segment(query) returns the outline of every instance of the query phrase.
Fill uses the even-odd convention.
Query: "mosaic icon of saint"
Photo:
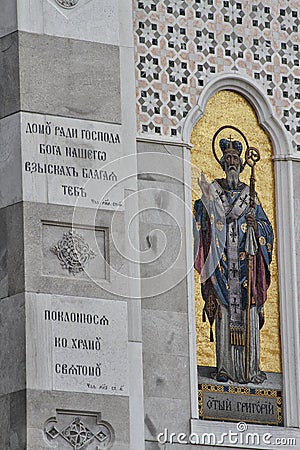
[[[243,148],[240,141],[228,139],[220,139],[219,144],[222,155],[221,160],[217,159],[225,173],[225,178],[216,179],[210,184],[202,173],[199,182],[203,196],[194,203],[195,218],[198,230],[196,235],[197,247],[195,267],[200,274],[202,296],[204,300],[203,319],[208,319],[211,329],[211,341],[213,341],[212,327],[215,322],[217,372],[211,375],[218,381],[223,382],[231,381],[241,383],[251,382],[257,384],[263,383],[267,375],[260,370],[260,330],[264,324],[263,306],[267,299],[267,291],[270,284],[270,264],[272,259],[273,241],[273,232],[271,224],[263,209],[253,188],[240,181],[240,174],[245,167],[241,157]]]

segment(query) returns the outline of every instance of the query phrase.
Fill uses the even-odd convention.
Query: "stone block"
[[[190,431],[190,403],[189,399],[184,400],[182,399],[174,399],[170,398],[168,399],[156,397],[145,397],[145,437],[146,441],[153,441],[157,442],[157,438],[158,434],[164,432],[165,427],[170,432],[178,433],[180,432],[189,435]]]
[[[186,313],[188,309],[187,286],[187,279],[185,278],[181,280],[177,280],[175,284],[169,288],[165,289],[159,295],[157,292],[156,286],[151,286],[151,283],[145,283],[145,280],[142,281],[141,286],[141,294],[142,300],[141,305],[143,310],[158,310],[167,311],[182,312]]]
[[[19,203],[5,208],[0,208],[0,221],[1,225],[0,230],[0,298],[4,298],[24,291],[24,267],[23,232],[22,204]]]
[[[119,40],[118,13],[118,0],[102,0],[100,4],[95,0],[83,0],[79,1],[75,8],[61,8],[55,0],[23,0],[19,5],[19,29],[27,32],[44,34],[59,36],[69,38],[113,44],[117,45]]]
[[[184,230],[178,226],[174,225],[169,226],[169,225],[160,224],[140,223],[140,248],[141,252],[140,259],[142,264],[141,269],[141,274],[142,278],[155,277],[165,272],[182,268],[186,266],[186,256],[184,236]]]
[[[27,431],[26,426],[26,394],[25,390],[14,392],[15,393],[10,394],[10,450],[25,450],[26,448]]]
[[[0,208],[2,208],[12,204],[20,202],[22,198],[21,151],[20,120],[20,115],[17,113],[1,119],[0,122],[0,146],[1,150],[0,157]],[[1,94],[1,85],[0,87],[0,96]]]
[[[0,399],[0,409],[1,413],[0,418],[0,448],[3,449],[7,449],[11,447],[9,447],[10,437],[10,396],[8,393],[7,395],[1,396]]]
[[[0,210],[0,221],[1,225],[0,230],[0,298],[8,297],[8,272],[7,263],[8,253],[7,242],[8,238],[7,233],[8,235],[6,220],[6,208]]]
[[[24,206],[24,212],[26,287],[27,291],[36,292],[41,292],[65,295],[83,296],[114,299],[127,296],[130,280],[128,276],[128,266],[124,246],[124,212],[115,213],[108,211],[97,211],[86,208],[74,208],[58,205],[51,205],[37,204],[26,202]],[[50,248],[57,245],[59,236],[63,237],[64,232],[72,231],[73,223],[75,231],[82,235],[91,248],[96,254],[85,266],[85,274],[70,272],[62,267],[61,260],[51,252]],[[105,255],[105,262],[102,257],[103,251]],[[50,270],[51,264],[57,265]],[[105,230],[105,237],[100,233]],[[49,229],[45,233],[45,227]]]
[[[0,38],[0,119],[14,113],[20,109],[20,96],[19,89],[20,91],[19,70],[19,50],[18,48],[19,44],[18,33],[16,32]],[[1,18],[4,17],[1,9]]]
[[[166,450],[166,444],[159,444],[158,442],[146,441],[145,442],[145,450]]]
[[[62,38],[45,35],[39,35],[21,32],[19,34],[20,60],[21,109],[26,111],[85,119],[89,119],[117,123],[121,121],[120,110],[120,75],[119,50],[116,46]]]
[[[139,193],[140,245],[141,253],[140,257],[141,265],[140,271],[143,303],[148,303],[148,297],[160,296],[172,290],[185,279],[188,271],[186,267],[185,222],[185,215],[190,213],[190,208],[186,211],[183,199],[183,185],[175,181],[170,182],[170,178],[166,178],[169,182],[140,180],[139,184],[141,189]],[[142,156],[149,157],[149,162],[153,158],[153,154],[142,153]],[[178,157],[175,163],[182,166],[181,161]],[[156,151],[161,147],[157,144],[153,144]],[[154,161],[162,159],[155,154]],[[164,160],[168,165],[168,156]],[[178,173],[183,170],[181,166]],[[165,168],[162,161],[161,167]],[[143,147],[144,143],[139,143]]]
[[[0,397],[0,409],[1,413],[0,424],[0,448],[4,450],[26,450],[26,399],[25,390],[16,392]]]
[[[156,143],[142,142],[138,142],[137,148],[138,154],[138,176],[139,180],[150,181],[158,181],[172,183],[182,183],[184,179],[183,172],[184,166],[183,153],[183,149],[180,147]]]
[[[72,231],[70,231],[70,226],[47,222],[42,223],[42,244],[43,246],[42,275],[60,277],[69,277],[70,273],[78,279],[89,280],[89,278],[97,280],[106,280],[107,262],[105,257],[108,252],[108,230],[104,228],[93,229],[81,227],[77,227]],[[86,260],[85,268],[88,272],[81,270],[84,267],[71,258],[64,258],[63,253],[71,239],[74,239],[79,251],[80,246],[84,246],[84,252],[83,256]],[[60,263],[58,265],[58,258]]]
[[[87,424],[90,417],[95,414],[101,414],[101,420],[108,422],[112,427],[115,433],[115,442],[113,446],[116,449],[129,450],[129,402],[127,397],[120,397],[86,394],[59,392],[29,390],[27,395],[28,401],[28,449],[33,450],[47,448],[44,443],[48,440],[45,435],[44,430],[46,422],[51,418],[61,416],[64,423],[71,423],[77,416],[81,417],[84,424]],[[62,422],[58,422],[57,427],[61,426]],[[56,442],[53,438],[52,445]]]
[[[3,0],[1,3],[0,27],[0,38],[3,36],[7,35],[16,31],[17,27],[17,0]]]
[[[157,302],[165,301],[165,299],[171,296],[174,289],[186,279],[186,272],[184,268],[178,268],[180,269],[172,268],[163,270],[152,265],[149,264],[149,271],[141,274],[142,280],[142,303],[148,305],[144,308],[150,308],[150,298],[157,297]],[[171,299],[172,303],[178,305],[180,311],[185,311],[185,307],[184,303],[188,300],[184,297],[180,299],[183,304],[179,306],[176,299]],[[158,308],[170,310],[172,305],[162,305]]]
[[[27,364],[26,368],[27,388],[32,389],[93,393],[94,394],[116,395],[127,396],[129,387],[128,374],[128,348],[127,305],[125,301],[113,301],[83,297],[77,297],[26,293],[26,348]]]
[[[0,340],[1,344],[0,361],[0,395],[8,394],[25,388],[25,373],[26,369],[25,354],[25,319],[24,294],[17,294],[16,296],[0,299]]]
[[[295,221],[295,237],[296,241],[300,241],[300,199],[296,198],[294,201],[295,209],[294,207]]]
[[[184,202],[184,196],[183,185],[180,183],[156,182],[147,181],[143,180],[139,180],[139,219],[141,223],[162,224],[172,226],[178,226],[182,228],[185,226],[185,215],[192,212],[189,204],[187,209]]]
[[[21,112],[21,124],[23,200],[43,203],[60,204],[69,206],[111,210],[123,210],[124,190],[122,180],[127,174],[121,161],[123,154],[123,148],[122,125],[50,115]]]
[[[7,240],[7,261],[8,283],[8,295],[14,295],[24,291],[25,282],[24,281],[24,246],[23,239],[24,235],[23,220],[23,207],[22,203],[19,203],[6,208],[6,226],[8,239]]]
[[[293,162],[293,179],[294,187],[295,187],[300,185],[300,166],[299,162]],[[300,194],[299,189],[295,188],[293,192],[294,198],[296,199],[300,199]]]
[[[296,241],[296,255],[297,261],[300,261],[300,241]]]
[[[187,357],[189,356],[188,329],[188,318],[187,314],[169,311],[151,310],[143,309],[142,314],[143,351],[146,353],[156,353],[162,356],[162,359],[164,359],[163,355],[174,355]]]
[[[144,392],[146,397],[158,397],[166,399],[180,399],[189,401],[190,395],[189,363],[189,359],[186,357],[163,354],[147,353],[143,353],[143,360],[144,382]]]

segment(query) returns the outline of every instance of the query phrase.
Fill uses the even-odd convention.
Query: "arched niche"
[[[234,91],[245,98],[254,109],[260,126],[267,132],[273,149],[276,223],[276,233],[278,237],[277,255],[278,259],[278,289],[280,300],[280,319],[283,381],[284,393],[284,425],[290,427],[300,427],[299,407],[300,393],[299,372],[299,324],[296,263],[294,211],[293,196],[293,175],[292,164],[293,156],[292,145],[287,134],[279,121],[274,115],[272,106],[262,91],[250,79],[234,74],[223,74],[206,85],[201,94],[198,103],[190,112],[186,119],[183,129],[183,140],[188,147],[192,147],[191,140],[192,132],[195,126],[204,114],[208,101],[217,93],[224,90]],[[197,374],[195,370],[196,352],[195,331],[191,329],[191,381],[192,419],[196,419],[198,415],[197,396]],[[195,319],[191,316],[195,313],[194,306],[194,283],[193,274],[190,274],[189,280],[190,290],[190,320],[191,328],[195,327]]]

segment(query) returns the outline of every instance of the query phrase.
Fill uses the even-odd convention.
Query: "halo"
[[[237,127],[229,125],[225,125],[225,126],[220,127],[215,133],[213,137],[212,144],[212,148],[213,154],[218,163],[222,166],[221,163],[220,159],[218,158],[215,145],[216,141],[217,138],[221,131],[228,128],[228,129],[232,129],[237,132],[241,135],[246,145],[246,152],[249,147],[248,141],[246,137],[243,132],[240,131]]]

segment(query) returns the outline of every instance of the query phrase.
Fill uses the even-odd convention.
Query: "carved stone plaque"
[[[123,209],[124,193],[123,180],[125,176],[122,155],[121,125],[68,118],[28,113],[21,113],[22,143],[22,154],[23,200],[109,210]]]
[[[102,415],[99,413],[84,413],[80,411],[76,412],[57,410],[55,415],[57,416],[49,418],[46,422],[44,431],[47,441],[49,441],[50,445],[55,444],[60,450],[71,449],[75,450],[88,449],[107,450],[113,447],[115,436],[113,428],[110,424],[102,419]]]
[[[35,366],[31,367],[30,362],[28,369],[28,378],[34,387],[64,391],[85,392],[100,394],[128,395],[127,304],[123,301],[49,295],[43,294],[28,294],[27,301],[27,317],[30,324],[28,330],[28,361],[35,361]]]
[[[84,271],[86,264],[88,264],[89,260],[97,256],[93,249],[90,248],[88,243],[84,239],[83,237],[74,231],[71,230],[63,234],[62,238],[58,241],[56,245],[52,246],[50,250],[56,255],[60,262],[62,267],[66,269],[75,276],[78,273]]]
[[[72,227],[72,224],[63,224],[51,222],[43,222],[43,237],[42,244],[43,262],[42,267],[43,275],[50,276],[55,276],[88,280],[90,276],[94,280],[103,280],[107,278],[106,260],[107,256],[107,234],[106,229],[98,227],[94,229],[79,227]]]

